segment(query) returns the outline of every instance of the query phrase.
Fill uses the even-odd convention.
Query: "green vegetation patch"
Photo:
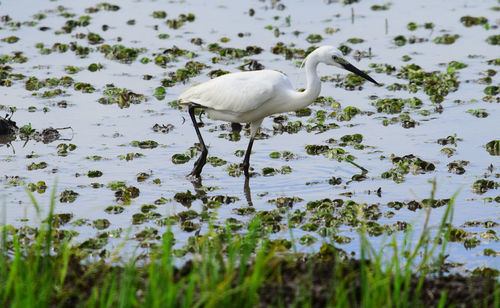
[[[191,206],[192,202],[196,200],[199,197],[195,194],[192,194],[190,190],[185,191],[187,192],[179,192],[174,195],[174,200],[180,203],[184,206],[189,208]]]
[[[104,105],[117,104],[119,108],[128,108],[132,104],[139,104],[146,101],[146,97],[142,94],[135,93],[125,88],[117,88],[112,85],[107,85],[107,88],[103,91],[104,97],[98,99],[99,103]]]
[[[62,192],[61,192],[59,200],[62,203],[73,203],[79,195],[80,194],[72,190],[66,190]]]
[[[184,49],[178,48],[176,45],[171,48],[166,49],[161,53],[154,53],[153,56],[154,63],[159,66],[166,68],[167,64],[171,62],[177,62],[179,57],[184,57],[190,59],[194,58],[197,56],[194,52]],[[143,61],[144,57],[141,61],[142,63],[146,63],[151,60]]]
[[[271,51],[273,54],[286,56],[284,57],[289,60],[292,59],[303,59],[310,53],[316,49],[318,47],[314,46],[314,45],[306,49],[297,48],[292,44],[288,46],[284,43],[279,41],[276,45],[271,47]]]
[[[19,41],[19,38],[15,36],[10,36],[8,37],[2,38],[1,41],[4,42],[11,44],[13,44]]]
[[[177,29],[181,27],[186,23],[184,22],[194,22],[195,18],[195,15],[191,13],[187,14],[179,14],[177,19],[170,19],[166,20],[166,24],[171,28],[173,29]]]
[[[33,162],[29,165],[28,164],[27,169],[31,171],[32,170],[36,170],[43,169],[47,168],[48,164],[47,163],[42,161],[42,162],[37,163]]]
[[[407,106],[413,109],[420,109],[423,105],[422,101],[416,97],[414,97],[409,99],[393,98],[379,99],[371,104],[377,108],[377,112],[381,113],[385,113],[392,114],[401,113],[404,107]]]
[[[401,90],[406,90],[412,93],[422,90],[427,94],[432,102],[440,104],[449,93],[457,91],[460,83],[457,79],[457,75],[453,72],[449,72],[443,73],[435,71],[435,72],[424,72],[421,67],[415,64],[410,64],[400,68],[396,75],[399,78],[408,80],[408,84],[394,84],[387,87],[387,89],[394,91]]]
[[[484,17],[476,17],[468,16],[464,16],[460,18],[460,21],[464,26],[469,27],[477,25],[483,25],[488,23],[488,19]]]
[[[495,156],[500,156],[500,140],[492,140],[486,144],[486,150],[490,155]]]
[[[145,52],[147,50],[144,48],[137,48],[127,47],[123,45],[119,44],[111,46],[112,45],[104,44],[97,47],[97,50],[105,55],[106,58],[124,63],[130,63],[137,59],[138,55]]]
[[[434,43],[438,44],[442,44],[449,45],[454,43],[460,36],[457,34],[452,35],[448,34],[445,34],[445,35],[434,38]]]
[[[391,4],[389,1],[388,3],[381,5],[373,5],[369,8],[371,8],[371,10],[376,11],[384,11],[389,9],[391,5]]]
[[[155,141],[151,140],[141,141],[137,141],[135,140],[131,142],[130,145],[134,147],[138,147],[144,149],[152,149],[158,147],[159,144]]]
[[[248,46],[244,49],[227,47],[223,47],[221,46],[217,43],[212,43],[207,46],[208,50],[214,53],[217,53],[220,57],[225,58],[241,58],[246,57],[252,55],[260,54],[263,50],[261,47],[255,46]]]
[[[190,61],[186,63],[184,68],[181,68],[174,72],[170,72],[167,74],[168,78],[161,79],[162,86],[167,87],[172,87],[178,83],[187,81],[188,79],[196,76],[200,74],[203,69],[209,67],[201,62],[194,61]]]
[[[183,164],[187,162],[191,159],[191,156],[186,154],[174,154],[172,157],[172,162],[175,164]]]
[[[495,58],[497,59],[492,59],[487,61],[487,64],[490,65],[500,65],[500,58]]]
[[[87,27],[90,23],[91,17],[87,15],[82,15],[84,16],[81,16],[77,19],[68,19],[62,27],[60,31],[56,31],[56,34],[62,34],[66,33],[66,34],[70,33],[77,27]]]
[[[486,41],[487,41],[488,44],[493,45],[500,45],[500,34],[496,35],[492,35],[488,37]]]
[[[382,173],[381,177],[385,179],[390,179],[397,183],[403,183],[405,180],[405,176],[411,172],[413,174],[420,174],[428,172],[431,172],[435,170],[435,165],[432,163],[423,160],[411,154],[400,157],[396,156],[391,156],[391,162],[395,167],[390,169],[390,170]]]
[[[74,88],[76,91],[80,91],[83,93],[92,93],[96,91],[96,90],[93,85],[92,85],[89,83],[82,82],[78,82],[74,84]]]
[[[121,8],[117,5],[105,2],[103,2],[98,4],[97,3],[97,7],[106,11],[117,11]]]
[[[500,183],[497,182],[493,180],[482,179],[475,181],[472,186],[473,193],[482,194],[486,192],[491,189],[497,189],[500,185]]]
[[[167,14],[165,11],[154,11],[152,14],[152,16],[153,18],[162,19],[166,18]]]
[[[407,41],[406,37],[402,35],[399,35],[393,38],[393,43],[397,46],[404,46],[407,42]]]
[[[484,118],[488,117],[489,113],[483,108],[479,108],[481,109],[471,109],[467,110],[467,114],[468,113],[478,118]]]
[[[313,44],[321,42],[323,39],[323,37],[319,34],[310,34],[305,40],[311,44]]]
[[[94,45],[98,44],[102,44],[104,41],[104,40],[99,34],[91,32],[90,31],[87,35],[87,37],[89,44]]]

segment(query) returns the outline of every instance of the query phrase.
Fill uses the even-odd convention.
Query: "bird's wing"
[[[193,103],[216,110],[221,110],[236,112],[246,112],[256,109],[274,96],[280,85],[284,86],[288,81],[284,75],[275,71],[266,70],[264,71],[241,72],[224,75],[200,84],[193,86],[184,92],[179,98],[181,103]]]

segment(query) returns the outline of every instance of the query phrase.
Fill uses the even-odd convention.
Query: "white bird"
[[[206,162],[208,151],[200,132],[194,114],[194,108],[203,108],[211,119],[227,121],[234,123],[250,123],[251,132],[250,139],[243,162],[244,176],[249,177],[250,156],[255,136],[259,129],[264,118],[273,114],[295,111],[307,107],[320,95],[321,83],[317,73],[317,64],[323,63],[348,70],[378,85],[376,81],[344,59],[342,54],[335,48],[331,46],[321,46],[308,55],[305,60],[305,65],[307,84],[305,91],[299,92],[294,89],[287,76],[277,71],[269,70],[230,73],[191,87],[179,96],[179,105],[187,107],[199,140],[202,152],[189,176],[199,177]]]

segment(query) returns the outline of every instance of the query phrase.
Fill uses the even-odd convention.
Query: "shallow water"
[[[499,33],[497,12],[490,10],[498,1],[396,1],[385,11],[373,11],[369,1],[348,4],[283,0],[284,10],[273,9],[270,2],[252,1],[120,1],[116,12],[102,10],[92,14],[85,13],[85,8],[94,7],[100,1],[44,1],[28,7],[29,1],[1,1],[0,15],[9,15],[13,21],[33,21],[33,14],[44,13],[47,17],[33,27],[22,24],[18,30],[0,22],[0,39],[14,35],[21,39],[15,44],[0,41],[0,56],[21,50],[28,59],[26,63],[9,63],[15,73],[44,78],[65,76],[64,66],[71,65],[84,69],[71,76],[76,82],[90,82],[97,90],[89,94],[64,87],[65,95],[47,99],[34,96],[24,88],[25,80],[13,81],[12,87],[0,87],[0,105],[18,108],[12,118],[20,126],[30,123],[34,129],[72,127],[60,132],[68,141],[58,140],[48,144],[17,139],[10,144],[0,146],[1,194],[6,222],[16,226],[38,224],[35,212],[23,185],[12,185],[12,177],[19,176],[26,184],[44,180],[48,187],[47,192],[34,194],[41,206],[48,206],[51,191],[57,180],[57,193],[71,189],[79,194],[74,203],[57,203],[56,213],[71,213],[75,216],[64,228],[78,231],[77,243],[98,233],[90,222],[104,217],[112,223],[106,231],[121,228],[135,233],[149,226],[164,230],[152,221],[132,226],[132,215],[139,212],[142,204],[150,204],[162,197],[168,200],[156,210],[164,217],[187,209],[172,199],[177,192],[195,191],[187,176],[195,159],[185,164],[172,164],[172,154],[185,153],[197,140],[187,113],[173,108],[168,104],[192,84],[208,80],[208,71],[219,69],[237,72],[244,59],[256,59],[268,69],[277,69],[288,75],[297,88],[305,87],[305,75],[290,61],[269,51],[278,41],[308,49],[308,34],[322,34],[324,44],[338,46],[349,38],[358,37],[366,41],[360,44],[347,44],[355,50],[371,51],[372,57],[356,62],[351,55],[345,57],[363,70],[369,70],[369,63],[389,63],[397,68],[412,63],[418,64],[425,71],[444,71],[451,60],[465,63],[469,66],[458,71],[459,89],[447,95],[442,103],[443,112],[424,117],[412,110],[411,117],[420,123],[413,128],[403,128],[399,123],[383,126],[381,116],[394,117],[399,115],[378,114],[370,98],[417,97],[424,102],[422,109],[433,111],[435,107],[424,92],[410,93],[365,84],[361,91],[347,91],[329,82],[323,83],[321,95],[334,97],[343,107],[354,106],[369,114],[358,115],[346,123],[327,118],[326,123],[336,123],[341,127],[320,133],[273,134],[273,119],[267,117],[261,129],[271,138],[255,141],[250,165],[261,175],[264,167],[280,168],[287,165],[293,169],[291,174],[254,177],[250,179],[251,200],[257,211],[277,208],[267,200],[295,196],[302,198],[294,207],[303,210],[308,201],[326,198],[352,200],[358,203],[379,204],[383,213],[392,210],[395,214],[392,218],[381,217],[377,223],[391,225],[397,221],[413,222],[418,230],[424,211],[394,210],[385,205],[391,201],[421,200],[429,197],[431,189],[430,180],[436,178],[438,185],[436,198],[449,198],[460,189],[455,205],[454,226],[465,230],[482,242],[474,248],[466,250],[460,241],[450,246],[450,261],[464,262],[466,268],[485,266],[500,268],[498,258],[483,256],[483,249],[491,248],[499,252],[496,241],[482,240],[481,235],[487,228],[462,226],[467,221],[492,221],[500,224],[500,204],[483,198],[499,196],[499,189],[491,189],[480,196],[472,191],[472,183],[481,178],[499,181],[500,157],[488,154],[484,144],[500,138],[500,104],[482,101],[484,85],[476,82],[487,69],[499,70],[485,61],[498,57],[500,47],[485,43],[486,37]],[[74,34],[100,33],[106,44],[148,49],[129,65],[105,58],[102,53],[95,51],[83,59],[70,52],[41,55],[34,45],[40,41],[49,49],[55,42],[88,45],[87,39],[77,39]],[[181,68],[190,59],[182,57],[163,68],[151,62],[145,65],[138,61],[142,57],[153,59],[153,55],[174,46],[196,52],[194,60],[210,65],[202,74],[169,88],[163,101],[151,96],[168,72]],[[226,170],[227,165],[216,167],[207,164],[203,172],[203,186],[219,188],[206,194],[235,196],[240,200],[217,209],[218,221],[222,224],[230,216],[246,222],[251,218],[233,214],[231,209],[246,206],[243,177],[231,177]],[[350,146],[343,148],[356,157],[355,162],[369,170],[366,181],[349,181],[360,170],[349,163],[307,154],[305,145],[324,144],[327,139],[357,133],[363,135],[364,150],[356,150]],[[245,150],[249,138],[242,133],[241,141],[233,142],[219,137],[221,123],[203,117],[202,133],[209,148],[209,156],[216,156],[232,163],[240,163],[242,158],[234,155],[235,150]],[[401,184],[380,177],[382,173],[394,167],[387,155],[400,156],[412,154],[436,165],[436,171],[415,175],[409,173]],[[101,105],[97,101],[109,83],[147,96],[146,102],[121,109],[116,105]],[[119,215],[107,214],[104,208],[118,204],[113,191],[104,186],[118,180],[139,188],[141,194]],[[215,54],[207,50],[207,44],[216,42],[225,47],[244,48],[251,45],[262,47],[263,53],[244,58],[210,63]],[[78,27],[70,34],[54,34],[63,26],[66,19],[53,11],[58,6],[66,7],[68,12],[92,17],[88,26]],[[197,18],[175,30],[168,27],[163,19],[153,19],[151,13],[165,9],[169,19],[192,12]],[[435,140],[455,135],[463,140],[457,142],[455,155],[448,157],[440,153],[442,147]],[[464,15],[488,17],[490,29],[478,26],[467,28],[459,22]],[[396,47],[392,39],[399,34],[430,39],[426,42]],[[447,164],[456,160],[469,161],[464,175],[449,174]],[[385,86],[405,80],[371,70],[370,75]],[[445,33],[461,35],[453,45],[437,45],[431,40]],[[134,140],[154,140],[161,145],[153,149],[142,149],[129,145]],[[77,149],[64,157],[56,155],[59,143],[77,144]],[[268,157],[274,151],[291,151],[298,158],[288,161]],[[421,24],[433,21],[435,29],[407,30],[406,25],[412,21]],[[153,132],[152,127],[156,124],[174,124],[174,129],[167,134]],[[320,77],[344,74],[335,68],[319,66]],[[180,246],[191,234],[174,226],[173,230]],[[490,115],[485,118],[475,118],[466,110],[484,108]],[[443,207],[432,211],[431,225],[440,223]],[[46,169],[28,171],[27,165],[43,161],[48,164]],[[146,156],[128,161],[118,158],[127,153],[141,153]],[[341,226],[341,235],[356,237],[353,227]],[[100,63],[105,67],[95,73],[85,69],[91,63]],[[153,173],[150,178],[139,184],[136,179],[139,172]],[[102,177],[89,178],[86,173],[91,170],[102,170]],[[342,185],[333,186],[327,182],[333,176],[342,178]],[[196,199],[190,208],[200,213],[204,204]],[[293,232],[297,238],[305,234],[319,235],[296,228]],[[297,118],[293,113],[288,115],[288,121],[301,120],[305,125],[308,117]],[[357,250],[357,242],[339,246],[346,250]],[[197,36],[205,43],[198,47],[189,41]],[[327,27],[340,28],[335,34],[324,34]],[[61,108],[54,104],[62,100],[67,100],[68,108]],[[89,220],[81,226],[71,226],[79,218]],[[279,38],[265,26],[279,27]],[[110,240],[109,250],[124,238]],[[104,158],[96,162],[85,157],[98,155]],[[490,85],[498,85],[500,79],[497,73]],[[280,231],[275,237],[288,237],[288,231]],[[413,57],[409,62],[401,61],[403,54]],[[160,33],[170,34],[169,39],[158,39]],[[90,183],[105,184],[100,188],[91,188]],[[134,249],[138,242],[131,241],[128,249]],[[382,191],[380,198],[373,192],[380,187]],[[222,36],[230,39],[229,43],[220,43]],[[145,73],[153,76],[152,80],[143,80]],[[313,115],[321,106],[312,104]],[[131,19],[135,19],[135,26],[125,23]],[[256,11],[252,18],[248,13],[250,8]],[[51,27],[46,31],[39,31],[40,26]],[[27,111],[30,106],[36,106],[36,112]],[[104,24],[110,26],[106,32],[101,29]],[[488,229],[499,233],[499,226]],[[491,173],[487,169],[491,164],[495,168]],[[371,237],[376,244],[382,238]],[[159,179],[161,184],[152,183],[152,179]],[[335,111],[327,106],[326,113]],[[351,197],[339,194],[351,192]],[[208,227],[203,222],[201,232]]]

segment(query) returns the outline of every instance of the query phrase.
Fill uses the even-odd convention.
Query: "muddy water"
[[[165,217],[187,209],[173,199],[177,192],[196,191],[186,176],[191,170],[194,159],[185,164],[174,164],[171,159],[174,154],[185,153],[197,140],[187,113],[173,108],[168,104],[192,84],[208,80],[208,71],[219,69],[236,72],[245,59],[255,59],[266,67],[286,73],[297,88],[305,87],[305,75],[291,61],[271,52],[271,47],[281,42],[305,49],[311,45],[305,39],[311,34],[322,34],[322,44],[334,45],[347,44],[355,50],[371,52],[371,58],[363,58],[358,62],[350,55],[346,57],[361,69],[369,70],[369,63],[386,63],[399,68],[413,62],[424,70],[445,72],[450,61],[464,62],[468,67],[457,71],[459,89],[444,97],[442,114],[434,112],[436,106],[424,92],[388,91],[387,85],[407,82],[392,75],[371,71],[370,75],[386,86],[380,87],[365,84],[361,90],[347,91],[330,82],[323,83],[321,95],[334,97],[343,107],[355,106],[364,113],[344,123],[328,117],[324,123],[337,123],[340,127],[319,134],[303,129],[294,134],[274,134],[272,117],[265,120],[261,131],[270,137],[255,142],[250,163],[259,175],[250,179],[251,202],[257,211],[277,208],[269,200],[281,197],[301,197],[293,208],[303,210],[307,202],[324,198],[353,200],[359,203],[378,204],[382,213],[395,212],[391,219],[383,216],[376,222],[392,226],[396,221],[409,221],[418,230],[423,217],[423,211],[394,210],[387,207],[387,202],[421,200],[429,197],[431,188],[429,181],[436,178],[438,185],[436,198],[450,198],[455,192],[460,191],[455,204],[454,226],[469,232],[468,238],[481,241],[475,248],[465,250],[463,241],[450,245],[450,260],[465,263],[466,268],[485,266],[500,268],[497,258],[483,256],[483,249],[491,248],[499,252],[498,242],[481,236],[487,230],[500,231],[499,227],[466,227],[464,223],[474,221],[500,223],[499,203],[491,200],[500,194],[498,189],[491,189],[483,194],[473,193],[473,182],[483,178],[499,182],[500,159],[486,152],[485,144],[500,137],[500,104],[482,101],[485,85],[476,82],[488,68],[498,71],[498,67],[485,62],[498,57],[500,47],[486,43],[487,36],[499,34],[497,13],[492,8],[499,3],[495,1],[400,1],[393,3],[388,10],[374,11],[368,1],[352,4],[297,1],[282,1],[284,9],[259,1],[119,1],[119,11],[84,12],[101,2],[45,1],[30,5],[30,1],[1,1],[0,15],[8,15],[21,26],[15,27],[7,22],[0,23],[0,39],[15,35],[21,40],[12,44],[0,40],[0,56],[21,50],[27,58],[26,63],[5,63],[13,68],[12,72],[25,75],[25,79],[12,82],[12,87],[0,87],[2,116],[10,106],[17,109],[12,118],[20,127],[30,123],[34,129],[72,127],[61,131],[61,139],[47,144],[17,139],[0,147],[1,198],[7,223],[17,226],[38,224],[36,213],[22,184],[45,181],[48,187],[45,193],[33,193],[43,208],[49,204],[51,190],[57,181],[57,197],[63,190],[72,190],[79,194],[73,203],[56,203],[56,213],[73,213],[73,218],[64,228],[80,232],[74,242],[80,242],[101,232],[92,227],[92,221],[104,218],[111,222],[109,230],[124,229],[120,239],[110,240],[107,248],[111,249],[125,238],[128,229],[133,234],[147,227],[165,229],[154,224],[155,220],[132,226],[132,215],[141,212],[141,205],[163,198],[167,201],[154,210]],[[219,136],[227,132],[221,129],[220,124],[203,117],[202,133],[209,147],[209,155],[225,159],[228,164],[214,168],[208,163],[203,172],[202,185],[214,189],[207,192],[207,196],[224,195],[240,199],[217,210],[217,222],[222,225],[229,216],[247,222],[251,217],[235,215],[231,209],[248,206],[243,177],[230,177],[226,168],[231,163],[240,163],[242,158],[235,155],[236,150],[245,150],[249,138],[242,135],[241,141],[233,142]],[[55,43],[70,43],[97,48],[77,35],[98,32],[105,44],[147,49],[136,60],[126,64],[111,60],[96,50],[81,58],[71,51],[42,55],[34,45],[41,42],[48,49]],[[343,148],[356,157],[355,162],[368,170],[367,179],[359,182],[350,180],[360,170],[351,164],[308,154],[304,146],[324,144],[330,138],[338,139],[347,134],[363,134],[364,150],[356,150],[351,145]],[[406,98],[419,97],[431,115],[421,115],[415,111],[410,112],[411,118],[419,122],[414,128],[403,128],[400,123],[382,126],[382,117],[398,117],[378,112],[371,104],[375,98]],[[34,76],[41,79],[68,75],[78,82],[88,82],[96,88],[95,93],[82,93],[71,87],[62,89],[65,94],[51,98],[36,97],[24,87],[27,77]],[[394,167],[388,157],[391,153],[397,156],[412,154],[435,165],[435,171],[419,174],[406,174],[403,184],[382,178],[380,174]],[[168,73],[183,67],[190,59],[211,66],[186,82],[168,88],[164,101],[152,96]],[[148,101],[122,109],[115,105],[98,104],[108,83],[145,95]],[[106,185],[114,181],[123,181],[140,189],[140,195],[124,207],[124,213],[113,215],[104,211],[108,206],[121,204]],[[207,45],[216,42],[225,47],[244,48],[252,44],[263,48],[263,53],[239,59],[224,59],[215,65],[211,60],[216,54],[209,51]],[[194,52],[198,56],[192,59],[180,56],[164,68],[154,64],[154,55],[174,46]],[[56,34],[68,19],[77,19],[83,15],[91,16],[90,25],[75,28],[70,34]],[[483,26],[464,27],[459,19],[466,15],[489,18],[489,31]],[[193,22],[186,21],[179,29],[170,29],[164,21],[189,13],[196,15]],[[392,42],[396,35],[414,36],[428,41],[398,47]],[[469,161],[464,175],[449,174],[447,164],[457,160]],[[461,35],[453,45],[434,44],[433,39],[446,33]],[[262,167],[278,168],[291,166],[291,174],[262,176]],[[154,140],[160,145],[153,149],[143,149],[130,145],[134,141]],[[73,143],[77,148],[64,157],[57,155],[57,145]],[[180,246],[193,233],[181,231],[177,224],[172,228]],[[269,153],[289,151],[296,155],[293,160],[271,159]],[[319,66],[320,76],[336,76],[344,73],[334,68]],[[175,128],[166,134],[152,131],[154,124],[172,124]],[[462,140],[453,145],[439,145],[437,139],[455,135]],[[409,32],[406,24],[434,22],[434,29],[419,28]],[[490,114],[485,118],[476,118],[466,110],[484,108]],[[355,228],[340,226],[339,234],[355,238]],[[443,208],[433,209],[431,224],[436,225],[440,220]],[[27,165],[44,161],[48,167],[38,170],[28,170]],[[119,158],[128,153],[141,153],[145,156],[128,161]],[[41,13],[47,16],[33,26],[22,23],[35,20],[33,16]],[[91,63],[100,63],[104,68],[94,73],[86,69]],[[457,149],[451,158],[440,153],[445,146]],[[83,69],[77,73],[70,75],[64,69],[68,64]],[[293,113],[288,115],[288,121],[301,120],[305,126],[309,117],[296,117]],[[320,239],[318,234],[295,228],[295,238],[309,233]],[[341,249],[356,251],[358,244],[354,241],[349,244],[341,245]],[[190,208],[201,213],[203,201],[195,200]],[[155,19],[151,13],[163,10],[167,12],[167,18]],[[86,173],[92,170],[102,171],[102,177],[89,178]],[[334,186],[327,181],[334,176],[342,178],[342,184]],[[136,181],[141,171],[152,175],[143,182]],[[358,44],[345,43],[350,38],[362,38],[365,42]],[[201,38],[205,44],[198,46],[190,42],[192,38]],[[145,65],[139,61],[143,56],[153,60]],[[498,85],[500,78],[493,75],[491,85]],[[137,242],[130,240],[127,249],[135,249]],[[332,34],[324,33],[328,27],[340,30]],[[76,14],[72,17],[61,17],[61,11]],[[288,231],[281,231],[275,237],[288,237]],[[322,106],[311,105],[313,116]],[[65,109],[56,104],[63,100],[68,101]],[[383,241],[382,237],[372,237],[374,244]],[[412,58],[408,63],[401,60],[405,54]],[[157,38],[162,32],[170,36],[166,39]],[[324,110],[328,113],[336,111],[327,105]],[[152,80],[144,80],[143,75],[152,75]],[[96,155],[102,158],[96,161],[88,158]],[[219,40],[224,37],[230,38],[226,44]],[[96,189],[90,183],[104,184]],[[206,222],[201,222],[203,232],[207,227]],[[36,93],[52,90],[44,87]],[[381,196],[373,192],[380,188]],[[110,26],[103,32],[102,25]],[[46,32],[39,27],[50,27]]]

